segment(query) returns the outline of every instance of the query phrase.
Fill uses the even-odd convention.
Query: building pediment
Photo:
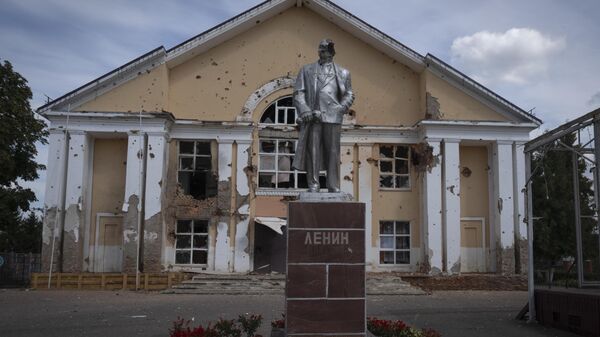
[[[339,51],[336,60],[351,70],[357,98],[355,106],[358,124],[410,126],[421,120],[429,118],[425,100],[429,88],[422,78],[428,76],[448,87],[438,96],[466,96],[442,102],[441,111],[446,113],[446,119],[492,120],[541,124],[539,120],[432,55],[423,56],[328,0],[271,0],[262,3],[168,50],[162,46],[39,108],[39,112],[44,113],[50,110],[65,111],[114,111],[129,112],[168,111],[178,118],[204,120],[235,120],[253,100],[252,107],[260,109],[259,99],[264,99],[264,105],[278,97],[253,97],[267,83],[283,76],[293,77],[301,65],[316,60],[316,44],[323,37],[333,38]]]

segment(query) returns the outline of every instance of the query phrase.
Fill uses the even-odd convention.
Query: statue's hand
[[[306,123],[310,123],[312,119],[313,118],[311,113],[306,113],[301,116],[302,122],[306,124]]]
[[[322,112],[318,110],[316,110],[312,112],[313,120],[317,122],[322,122]]]

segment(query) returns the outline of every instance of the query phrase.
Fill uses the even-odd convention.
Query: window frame
[[[174,265],[178,266],[193,267],[208,267],[209,261],[210,237],[210,219],[204,218],[181,218],[176,220],[175,229],[174,233],[175,237],[174,252]],[[206,257],[206,263],[202,264],[197,264],[193,263],[193,255],[194,251],[205,251]],[[177,251],[186,251],[190,253],[190,258],[189,263],[177,263]],[[178,236],[188,236],[190,239],[190,244],[189,248],[177,248],[177,244]],[[194,236],[206,236],[206,248],[194,248]],[[190,232],[178,233],[178,226],[180,221],[191,221]],[[202,232],[198,233],[194,232],[195,228],[195,221],[206,221],[206,232]]]
[[[378,145],[378,189],[382,191],[412,191],[412,180],[411,157],[412,150],[410,144],[400,144],[382,143]],[[393,158],[381,158],[381,146],[389,146],[393,147]],[[395,173],[396,160],[406,161],[407,165],[407,173]],[[386,187],[381,185],[381,176],[387,176],[392,177],[392,181],[394,185],[394,187]],[[396,182],[397,177],[408,177],[408,186],[404,187],[395,187]],[[391,172],[386,172],[382,174],[381,165],[382,160],[384,162],[390,162],[392,165]],[[398,147],[407,147],[407,157],[397,157],[396,155]]]
[[[411,226],[411,222],[407,220],[380,220],[379,223],[379,266],[404,266],[411,265],[412,230]],[[394,259],[394,263],[383,263],[381,260],[381,252],[393,252]],[[382,234],[382,223],[389,222],[393,223],[393,234]],[[408,237],[408,248],[397,248],[397,237]],[[408,252],[408,263],[397,263],[397,252]],[[382,248],[382,238],[387,238],[390,237],[393,239],[393,248]],[[408,230],[408,234],[404,233],[397,233],[397,223],[406,223]]]
[[[181,185],[180,177],[180,172],[205,172],[209,175],[215,173],[217,168],[214,167],[213,149],[212,150],[214,139],[177,139],[177,177],[176,177],[178,185],[183,189],[183,185]],[[210,162],[210,169],[204,170],[196,170],[196,162],[198,157],[203,158],[208,158]],[[181,142],[186,143],[193,143],[194,153],[181,153]],[[197,143],[204,143],[208,145],[209,149],[209,154],[197,154]],[[192,158],[192,164],[191,169],[182,169],[181,158]],[[202,200],[209,197],[207,192],[209,191],[206,185],[204,193],[207,195],[203,198],[198,199],[194,197],[194,199],[198,200]],[[190,193],[184,193],[187,195],[194,196]],[[214,155],[218,155],[216,152]]]
[[[287,98],[291,98],[293,103],[293,95],[285,95],[278,98],[268,105],[266,109],[263,111],[259,120],[259,126],[289,127],[293,127],[297,126],[296,120],[298,117],[297,109],[293,106],[279,106],[279,102]],[[274,108],[275,114],[275,120],[271,123],[265,123],[260,121],[264,115],[267,111],[273,104],[275,104]],[[280,109],[284,111],[285,119],[288,115],[288,110],[293,110],[294,114],[293,123],[283,123],[279,122],[279,111]]]

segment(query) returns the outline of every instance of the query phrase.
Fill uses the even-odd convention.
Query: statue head
[[[320,60],[323,61],[331,61],[333,57],[335,54],[334,42],[330,39],[323,39],[319,44],[318,51]]]

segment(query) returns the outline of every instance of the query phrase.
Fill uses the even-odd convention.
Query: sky
[[[600,20],[600,0],[485,0],[369,0],[333,0],[340,6],[423,55],[430,53],[445,61],[525,110],[531,111],[545,122],[536,134],[600,107]],[[15,69],[27,79],[33,92],[32,107],[37,108],[49,98],[54,99],[161,45],[167,49],[236,15],[261,2],[257,0],[132,0],[126,1],[104,0],[3,0],[0,6],[0,60],[9,60]],[[35,191],[39,201],[33,205],[41,208],[45,186],[45,172],[41,171],[39,180],[23,183]],[[47,146],[39,144],[36,160],[45,165],[47,160]]]

